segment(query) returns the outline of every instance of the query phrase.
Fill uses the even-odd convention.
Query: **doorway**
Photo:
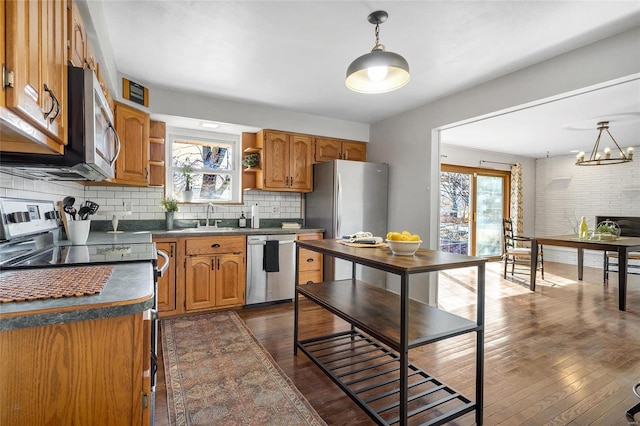
[[[509,215],[510,172],[498,170],[441,164],[440,177],[440,225],[439,250],[449,252],[476,256],[499,257],[502,253],[502,219]]]

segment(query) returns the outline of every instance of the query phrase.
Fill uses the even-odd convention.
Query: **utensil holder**
[[[91,220],[78,220],[74,221],[68,221],[69,235],[69,239],[72,245],[85,245],[87,241],[90,229]]]

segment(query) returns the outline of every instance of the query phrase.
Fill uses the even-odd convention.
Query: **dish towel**
[[[263,264],[263,269],[267,272],[279,272],[279,241],[275,240],[267,240],[264,247]]]
[[[344,235],[342,238],[343,241],[351,243],[370,244],[379,244],[384,240],[380,237],[376,237],[370,232],[361,231],[354,234],[348,235]]]

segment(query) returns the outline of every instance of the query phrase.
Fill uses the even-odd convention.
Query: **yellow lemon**
[[[406,236],[410,236],[411,234],[411,233],[405,230],[406,231],[402,231],[401,235]]]
[[[420,241],[421,239],[419,235],[417,234],[412,235],[409,239],[411,241]]]
[[[404,234],[402,235],[401,236],[401,240],[404,241],[409,241],[411,237],[412,236]]]
[[[386,237],[387,239],[392,240],[401,240],[402,238],[401,234],[397,232],[389,232]]]

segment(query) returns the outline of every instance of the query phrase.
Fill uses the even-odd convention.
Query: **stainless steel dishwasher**
[[[248,235],[247,240],[247,266],[246,285],[247,291],[246,304],[251,305],[293,299],[295,290],[295,234],[279,234],[277,235]],[[278,241],[278,272],[266,272],[264,265],[266,241]]]

